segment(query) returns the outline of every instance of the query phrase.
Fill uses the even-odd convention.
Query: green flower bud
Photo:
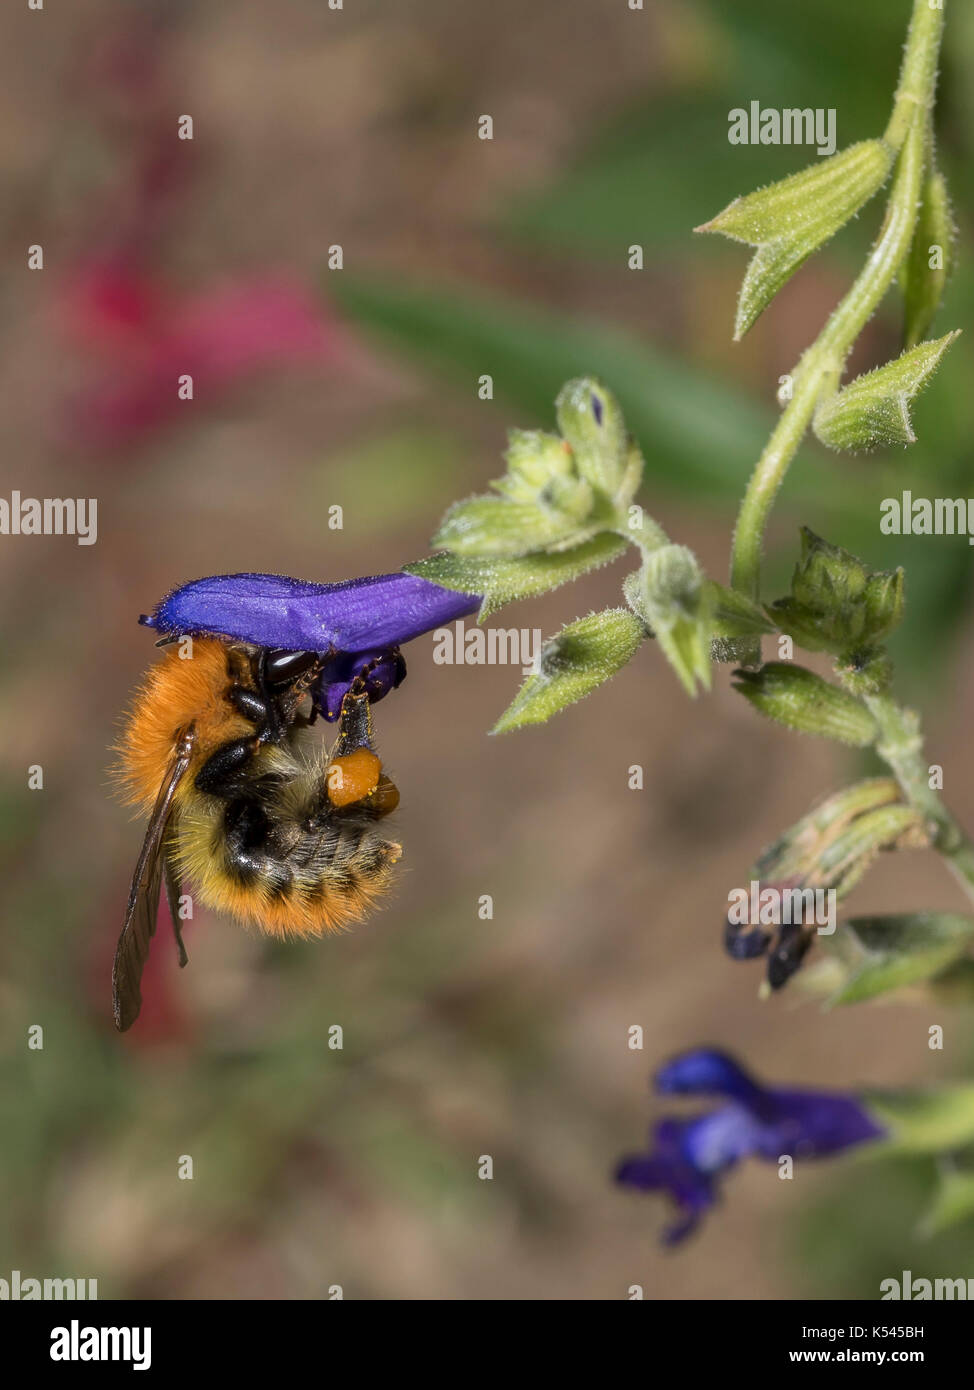
[[[588,378],[569,382],[558,397],[556,409],[565,438],[540,431],[511,431],[506,458],[509,471],[490,485],[498,496],[475,496],[453,505],[444,517],[432,544],[467,559],[514,559],[537,553],[574,549],[604,532],[619,529],[641,480],[643,463],[639,450],[626,434],[623,418],[615,398],[597,382]]]
[[[494,485],[517,501],[535,502],[554,479],[571,479],[577,476],[572,450],[565,440],[557,435],[545,432],[514,429],[509,432],[509,444],[505,457],[508,467],[508,476]]]
[[[734,686],[762,713],[791,729],[865,748],[876,741],[878,730],[872,715],[858,700],[807,669],[788,663],[768,663],[757,671],[739,670],[734,672]]]
[[[959,329],[937,340],[920,344],[884,366],[864,374],[820,404],[814,416],[813,429],[820,441],[833,449],[853,451],[868,451],[897,444],[906,445],[916,442],[910,414],[910,404],[935,371],[946,351],[959,334]]]
[[[889,688],[893,671],[893,664],[882,649],[871,648],[847,654],[835,667],[843,688],[858,698],[881,693]]]
[[[825,650],[835,654],[865,651],[882,642],[901,620],[904,606],[904,578],[902,570],[873,573],[855,556],[826,542],[806,528],[802,528],[802,552],[793,577],[791,597],[774,602],[769,610],[780,630],[789,634],[807,651]]]
[[[889,572],[879,572],[872,574],[867,582],[864,596],[865,626],[872,642],[884,637],[896,627],[902,619],[905,601],[905,576],[902,568]]]
[[[820,881],[835,887],[839,900],[851,893],[881,850],[929,848],[931,842],[929,830],[916,810],[902,801],[873,809],[854,818],[822,848],[810,879],[817,886]]]
[[[822,869],[825,855],[856,821],[887,807],[905,808],[900,787],[893,777],[876,777],[862,780],[826,797],[762,853],[751,872],[751,877],[766,881],[793,879],[818,886],[837,886]]]
[[[556,416],[559,428],[573,452],[578,472],[601,494],[618,506],[627,505],[638,486],[639,476],[633,482],[633,457],[621,409],[613,395],[594,378],[582,378],[567,382],[556,400]]]
[[[884,185],[893,164],[893,151],[880,140],[868,140],[855,145],[796,174],[734,201],[713,219],[695,230],[720,233],[758,248],[748,268],[738,302],[734,337],[739,341],[799,266],[838,231]]]

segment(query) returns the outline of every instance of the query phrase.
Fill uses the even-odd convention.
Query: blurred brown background
[[[429,637],[408,649],[409,680],[376,711],[381,749],[404,795],[397,823],[406,852],[396,900],[353,934],[281,948],[204,914],[186,930],[191,966],[180,974],[165,924],[157,935],[145,1015],[124,1039],[111,1032],[109,966],[142,830],[112,798],[106,772],[117,719],[154,650],[135,620],[172,586],[199,575],[259,568],[323,581],[394,569],[424,553],[443,508],[498,474],[507,426],[551,427],[552,415],[475,393],[494,356],[459,381],[375,337],[343,301],[336,282],[455,285],[582,324],[599,321],[714,375],[770,419],[774,388],[843,288],[854,248],[808,267],[742,347],[730,345],[731,308],[745,253],[692,241],[688,228],[721,204],[701,167],[692,208],[650,150],[628,237],[624,197],[616,247],[528,234],[519,211],[577,167],[599,171],[603,132],[667,127],[667,98],[707,115],[712,160],[727,160],[725,95],[737,19],[723,7],[648,0],[642,13],[587,0],[354,2],[334,13],[320,0],[148,5],[82,0],[37,12],[7,7],[0,46],[0,148],[7,192],[3,242],[2,495],[98,497],[98,544],[86,548],[69,537],[1,537],[4,889],[0,1029],[7,1074],[0,1103],[0,1273],[98,1277],[101,1296],[318,1298],[338,1283],[348,1298],[620,1298],[637,1283],[649,1298],[840,1296],[876,1285],[802,1243],[802,1219],[842,1222],[839,1164],[780,1183],[773,1166],[750,1165],[728,1179],[726,1204],[678,1255],[658,1249],[663,1209],[611,1185],[615,1159],[640,1145],[650,1119],[649,1074],[671,1052],[709,1040],[731,1049],[769,1079],[838,1087],[919,1082],[963,1071],[972,1037],[968,1018],[907,1004],[822,1013],[795,989],[761,1005],[757,971],[725,959],[718,940],[724,903],[762,846],[857,768],[850,757],[759,723],[719,672],[713,696],[691,704],[649,645],[611,685],[544,728],[493,741],[485,733],[520,684],[518,669],[434,666]],[[974,825],[967,710],[974,632],[960,616],[913,666],[954,810]],[[690,495],[675,464],[669,484],[648,482],[645,504],[719,578],[727,565],[733,496]],[[853,906],[958,908],[956,889],[930,856],[912,856],[871,874]],[[617,602],[626,563],[492,621],[551,632],[575,616]],[[910,1230],[917,1210],[887,1192],[849,1246],[882,1247],[885,1274],[923,1264]],[[754,51],[803,61],[804,38],[777,6],[746,5],[739,14]],[[907,6],[893,8],[862,102],[882,128]],[[856,467],[831,483],[867,498],[869,537],[888,477]],[[775,524],[776,566],[786,575],[800,513],[787,505]],[[813,68],[793,104],[836,105]],[[895,338],[894,318],[871,325],[864,351],[878,353]],[[668,244],[654,242],[654,208],[685,230]],[[192,371],[196,399],[177,403],[168,383]],[[625,269],[628,243],[650,247],[642,276]],[[929,1022],[948,1026],[944,1055],[926,1050]],[[966,546],[948,579],[952,595],[966,593]],[[806,162],[802,151],[774,152],[781,173]],[[730,176],[741,192],[760,180],[744,162]],[[25,1051],[26,1028],[44,1025],[44,1051]],[[494,142],[475,139],[479,114],[494,115]],[[44,790],[26,790],[27,765],[43,765]],[[25,270],[30,244],[44,246],[43,272]],[[193,115],[194,141],[176,141],[177,118]],[[873,133],[849,115],[839,141]],[[944,419],[956,432],[962,372]],[[494,1181],[477,1180],[479,1155],[493,1155]],[[182,1154],[194,1157],[194,1181],[176,1180]],[[494,920],[478,920],[479,895],[494,896]],[[627,789],[632,763],[644,766],[645,790]],[[344,507],[344,531],[327,529],[330,505]],[[598,178],[585,195],[585,217],[598,213]],[[631,1025],[645,1029],[643,1052],[626,1047]],[[328,1050],[330,1025],[343,1026],[344,1051]],[[940,610],[915,608],[910,620],[926,628]],[[328,247],[338,244],[345,270],[327,270]],[[851,544],[833,504],[831,538]]]

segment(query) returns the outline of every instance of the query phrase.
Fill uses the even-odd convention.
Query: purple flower
[[[447,589],[415,576],[400,572],[321,585],[278,575],[250,573],[204,577],[172,590],[141,623],[169,637],[214,635],[275,649],[316,652],[326,658],[317,693],[319,706],[327,719],[336,719],[342,698],[357,675],[364,674],[373,704],[400,684],[407,670],[398,646],[426,632],[478,611],[482,597]]]
[[[616,1168],[616,1181],[646,1191],[661,1191],[668,1195],[678,1209],[678,1219],[663,1232],[665,1244],[678,1244],[695,1229],[705,1211],[719,1200],[718,1179],[741,1159],[751,1155],[773,1163],[786,1154],[794,1158],[826,1157],[858,1144],[882,1138],[886,1133],[854,1096],[808,1090],[768,1088],[755,1081],[728,1055],[713,1049],[699,1049],[680,1055],[657,1071],[654,1089],[665,1095],[718,1095],[727,1102],[712,1110],[684,1119],[665,1117],[652,1128],[649,1152],[625,1158]]]
[[[735,960],[751,960],[767,955],[767,978],[770,988],[775,991],[783,987],[800,967],[814,940],[814,930],[800,922],[778,923],[770,931],[757,924],[744,924],[733,920],[729,912],[725,918],[723,935],[725,951]],[[781,895],[793,891],[801,892],[807,886],[801,876],[794,875],[776,882],[759,882],[760,891],[770,889]]]

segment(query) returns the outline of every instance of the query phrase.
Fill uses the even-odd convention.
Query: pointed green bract
[[[948,348],[959,335],[959,329],[939,339],[918,345],[882,367],[862,375],[820,404],[814,416],[813,429],[820,441],[833,449],[857,452],[895,445],[907,445],[916,441],[910,416],[910,403],[934,373]]]
[[[769,634],[777,630],[775,625],[763,610],[744,595],[713,580],[707,580],[706,586],[710,594],[713,608],[713,634],[716,639],[728,639]]]
[[[926,180],[919,217],[910,252],[900,271],[900,279],[904,294],[904,346],[907,350],[922,342],[937,313],[952,266],[954,244],[957,233],[944,176],[934,168]]]
[[[444,552],[406,566],[406,571],[447,588],[484,596],[479,616],[482,621],[508,603],[537,596],[571,582],[589,571],[607,564],[618,558],[627,548],[626,541],[618,535],[603,533],[577,546],[557,552],[541,552],[527,556],[510,558],[472,558]]]
[[[861,747],[869,746],[875,741],[878,730],[872,715],[856,698],[833,686],[810,670],[787,662],[767,663],[757,671],[739,670],[734,672],[734,687],[759,711],[775,721],[795,730]]]
[[[965,955],[974,939],[974,918],[945,913],[919,913],[853,919],[842,925],[828,943],[828,948],[837,955],[845,970],[845,980],[830,1002],[834,1004],[857,1003],[903,987],[928,981]]]
[[[720,233],[758,248],[748,268],[739,297],[735,326],[735,340],[741,339],[782,286],[812,253],[824,244],[880,190],[889,175],[894,160],[892,149],[879,139],[859,143],[792,176],[735,200],[713,219],[695,230]]]
[[[647,635],[644,624],[629,610],[614,609],[592,614],[569,625],[545,644],[540,656],[538,671],[527,678],[514,700],[495,725],[494,733],[508,732],[530,725],[543,723],[571,704],[583,698],[610,678],[628,662]]]

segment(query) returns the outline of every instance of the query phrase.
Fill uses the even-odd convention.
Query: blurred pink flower
[[[200,407],[208,407],[234,387],[265,370],[297,362],[332,363],[342,355],[343,334],[308,291],[277,275],[260,275],[182,296],[119,256],[86,265],[75,273],[64,294],[64,318],[69,344],[85,355],[83,384],[73,390],[67,407],[66,435],[86,447],[109,448],[132,444]],[[180,377],[192,377],[192,400],[179,399]]]

